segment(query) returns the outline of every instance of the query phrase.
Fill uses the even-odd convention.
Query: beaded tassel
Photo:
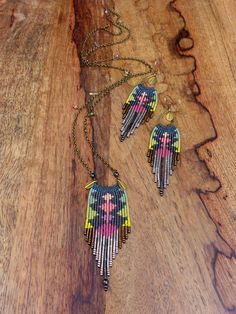
[[[180,158],[180,134],[178,129],[173,125],[164,126],[159,124],[155,126],[151,134],[149,145],[148,155],[148,160],[152,167],[152,170],[155,176],[155,182],[160,191],[160,195],[163,196],[164,194],[164,190],[169,184],[169,176],[172,175],[173,170]]]
[[[156,92],[155,88],[151,87],[146,87],[142,84],[138,84],[132,91],[127,100],[123,106],[123,118],[121,131],[120,136],[120,140],[122,141],[126,138],[130,136],[135,130],[137,128],[142,124],[148,121],[153,115],[156,109],[158,98],[157,92]]]
[[[128,237],[128,233],[131,233],[131,228],[127,195],[122,185],[118,184],[108,187],[102,187],[93,182],[93,184],[86,187],[90,189],[88,199],[87,209],[84,232],[86,240],[91,247],[99,268],[100,268],[100,275],[103,276],[103,288],[108,291],[110,270],[113,261],[122,245]]]

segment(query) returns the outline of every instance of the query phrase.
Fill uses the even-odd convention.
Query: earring
[[[166,119],[170,124],[166,125],[159,124],[155,126],[151,134],[149,145],[148,154],[148,162],[151,164],[152,170],[155,176],[155,184],[156,182],[159,189],[161,197],[164,195],[164,190],[169,184],[169,176],[172,175],[174,169],[180,159],[180,133],[177,127],[172,124],[174,120],[174,115],[171,107],[166,114]]]
[[[122,142],[126,138],[130,136],[135,130],[137,128],[142,124],[146,122],[151,119],[156,109],[157,104],[158,100],[158,95],[156,90],[154,87],[146,86],[144,85],[154,85],[157,81],[155,73],[146,78],[146,79],[135,87],[130,94],[128,98],[123,106],[123,118],[122,125],[120,133],[120,139]]]

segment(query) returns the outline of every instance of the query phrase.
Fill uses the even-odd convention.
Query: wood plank
[[[82,236],[83,232],[84,209],[86,205],[86,195],[81,187],[87,179],[87,173],[82,173],[79,177],[77,166],[72,154],[70,139],[71,127],[74,111],[72,107],[83,99],[84,93],[80,87],[80,68],[75,45],[72,39],[74,26],[74,9],[72,1],[34,1],[30,2],[20,1],[10,1],[2,4],[1,33],[5,40],[1,41],[1,109],[2,140],[1,161],[1,180],[2,184],[1,195],[2,204],[1,217],[1,246],[1,313],[76,313],[79,307],[81,312],[101,313],[103,306],[103,290],[96,288],[100,278],[95,276],[95,266]]]
[[[15,313],[199,313],[210,314],[234,312],[236,308],[235,263],[235,149],[234,92],[236,4],[233,0],[223,1],[146,0],[132,1],[93,1],[11,1],[0,1],[0,48],[1,87],[0,91],[1,151],[1,232],[0,313]],[[92,123],[92,131],[98,150],[117,167],[127,188],[130,204],[133,232],[120,252],[111,270],[110,290],[104,294],[94,260],[82,235],[86,205],[86,193],[82,187],[90,179],[74,156],[71,145],[71,128],[74,112],[73,106],[83,104],[87,92],[96,90],[119,78],[116,71],[81,69],[78,55],[88,30],[97,25],[104,25],[104,4],[115,8],[122,16],[122,20],[133,30],[129,42],[104,52],[142,58],[156,66],[158,70],[158,90],[160,94],[160,102],[157,114],[126,141],[120,143],[121,106],[132,88],[138,81],[134,80],[116,90],[99,105]],[[159,197],[146,156],[149,134],[165,109],[168,98],[174,99],[176,111],[176,123],[182,134],[182,163],[173,176],[164,198]],[[112,176],[103,165],[93,158],[82,137],[81,121],[78,127],[79,146],[91,166],[95,166],[101,184],[113,184]]]
[[[234,170],[235,166],[235,162],[234,158],[235,152],[235,107],[234,100],[236,91],[235,84],[235,58],[234,54],[235,48],[236,5],[234,1],[228,1],[224,3],[221,1],[209,1],[200,3],[194,0],[186,6],[185,1],[177,1],[177,6],[187,21],[187,26],[191,31],[191,35],[194,39],[195,47],[190,53],[194,55],[197,61],[196,79],[201,89],[201,94],[198,98],[209,111],[216,130],[216,138],[202,146],[198,149],[199,158],[205,161],[211,175],[215,177],[219,182],[220,188],[213,193],[201,194],[199,195],[204,203],[207,212],[210,218],[215,225],[217,234],[225,241],[230,249],[229,255],[224,250],[214,247],[213,270],[214,275],[213,284],[226,311],[236,312],[236,307],[235,297],[236,293],[236,284],[235,277],[236,257],[235,253],[236,245],[236,230],[235,215],[236,201],[235,184],[236,174]],[[202,14],[192,15],[191,12],[198,12],[199,8]],[[199,31],[192,25],[199,25]]]

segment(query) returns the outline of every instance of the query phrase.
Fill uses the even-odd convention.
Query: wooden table
[[[0,159],[1,163],[0,260],[0,314],[30,313],[49,314],[67,313],[194,314],[236,313],[236,191],[235,186],[236,124],[236,4],[235,0],[148,0],[87,1],[81,0],[0,0],[0,130],[1,142]],[[92,126],[97,147],[119,170],[128,192],[132,219],[132,234],[115,261],[110,281],[111,289],[105,293],[89,248],[82,237],[87,195],[83,187],[89,178],[74,156],[71,144],[71,126],[75,111],[72,106],[83,103],[86,92],[96,90],[118,78],[119,74],[114,71],[104,71],[81,69],[78,55],[83,40],[91,27],[104,24],[104,6],[113,7],[122,15],[122,19],[132,30],[132,37],[127,44],[106,52],[139,57],[155,65],[158,70],[158,88],[160,99],[158,113],[130,139],[121,144],[118,137],[121,120],[121,107],[136,80],[125,84],[102,102],[97,110]],[[146,159],[147,142],[151,130],[158,121],[169,97],[175,102],[176,124],[182,133],[182,164],[175,172],[164,198],[160,198]],[[112,177],[99,162],[95,162],[101,184],[112,184]],[[79,145],[91,166],[93,161],[90,151],[83,143],[80,123],[78,130]]]

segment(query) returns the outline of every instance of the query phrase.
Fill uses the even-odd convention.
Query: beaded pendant
[[[108,290],[109,282],[110,268],[119,250],[128,238],[128,233],[131,233],[131,228],[127,195],[121,182],[118,180],[117,184],[108,187],[100,186],[94,181],[85,188],[90,189],[88,199],[87,209],[84,234],[86,240],[91,247],[97,262],[97,265],[100,269],[100,275],[103,276],[103,286],[105,290]]]
[[[160,196],[164,196],[164,190],[169,184],[169,176],[172,175],[174,168],[179,160],[180,158],[180,133],[178,129],[173,125],[168,125],[166,126],[159,124],[153,128],[150,139],[148,154],[147,153],[149,163],[151,163],[152,169],[155,176],[155,181],[160,192]]]
[[[152,87],[146,87],[142,84],[138,84],[132,91],[127,100],[123,106],[123,117],[122,126],[120,134],[120,140],[122,141],[126,138],[130,136],[135,130],[137,128],[142,124],[148,121],[153,115],[156,109],[158,98],[157,91]]]

